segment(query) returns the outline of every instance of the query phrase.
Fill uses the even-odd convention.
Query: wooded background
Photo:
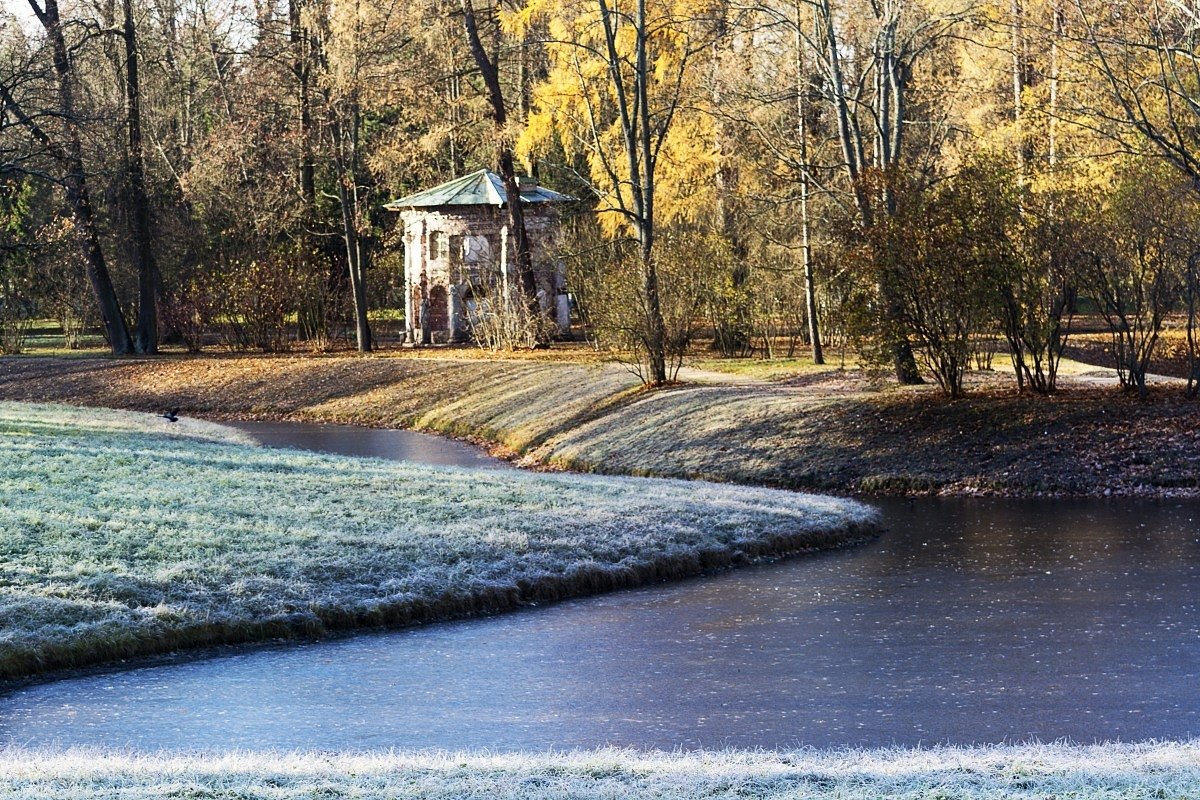
[[[402,254],[383,201],[486,165],[510,181],[523,172],[582,200],[560,247],[586,330],[600,344],[634,356],[648,384],[668,381],[701,328],[725,355],[808,353],[820,362],[824,344],[847,347],[908,383],[929,375],[951,396],[962,393],[964,371],[1002,352],[1023,391],[1051,392],[1072,317],[1083,310],[1103,320],[1125,386],[1145,393],[1147,371],[1166,331],[1186,349],[1189,396],[1200,388],[1196,333],[1200,251],[1200,7],[1195,1],[971,0],[436,0],[9,0],[0,39],[0,352],[19,352],[33,318],[55,317],[70,347],[98,325],[114,353],[155,353],[164,339],[194,351],[213,343],[240,349],[329,348],[347,341],[367,351],[402,311]],[[513,209],[517,262],[521,266],[520,209]]]

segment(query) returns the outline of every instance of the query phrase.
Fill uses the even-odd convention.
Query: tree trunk
[[[304,202],[306,215],[315,216],[315,183],[314,128],[312,116],[312,62],[309,39],[310,35],[302,17],[302,0],[289,0],[289,42],[293,51],[292,71],[297,82],[300,131],[299,175],[301,195]],[[306,224],[311,223],[311,219],[306,219]]]
[[[362,239],[358,230],[360,203],[358,196],[359,178],[359,144],[361,120],[361,109],[356,100],[349,104],[349,132],[344,131],[340,123],[335,124],[334,132],[338,139],[338,149],[349,148],[341,154],[342,168],[338,183],[338,197],[341,210],[343,233],[355,313],[357,349],[361,352],[371,352],[373,346],[369,323],[366,290],[366,261]]]
[[[52,51],[54,68],[59,87],[59,104],[66,141],[64,146],[53,146],[54,153],[66,172],[63,181],[68,201],[71,207],[81,250],[87,265],[87,273],[95,295],[106,337],[114,354],[128,354],[134,349],[110,276],[100,243],[84,167],[78,118],[75,106],[72,67],[63,31],[57,0],[46,0],[44,9],[37,4],[37,0],[30,0],[30,4],[46,32]],[[42,132],[40,138],[46,144],[51,140]],[[34,125],[30,128],[40,133],[40,128]],[[29,126],[28,116],[23,122]]]
[[[126,80],[125,84],[127,108],[130,222],[134,263],[138,276],[139,304],[135,343],[137,353],[153,354],[158,352],[158,296],[160,288],[160,277],[152,246],[152,224],[150,204],[145,182],[140,109],[140,89],[136,29],[131,0],[123,0],[123,35],[126,53]]]
[[[337,192],[341,215],[342,233],[353,300],[356,330],[356,345],[359,352],[372,352],[373,342],[369,324],[366,287],[367,261],[364,242],[360,232],[363,202],[358,193],[363,184],[361,172],[361,142],[363,115],[359,91],[363,78],[358,50],[349,56],[348,92],[336,98],[326,97],[336,170]],[[350,10],[354,15],[354,36],[349,42],[357,48],[364,38],[359,0],[355,0]],[[329,19],[323,18],[317,24],[319,30],[327,30]],[[302,164],[302,183],[305,179],[306,167]],[[308,157],[302,145],[302,160]],[[316,56],[324,63],[324,52]]]
[[[1059,41],[1063,34],[1064,21],[1062,9],[1056,1],[1052,9],[1053,19],[1051,36],[1049,101],[1048,114],[1048,163],[1051,168],[1057,165],[1058,149],[1058,128],[1057,124],[1059,111],[1060,55]]]
[[[732,303],[730,307],[718,307],[715,303],[712,317],[716,347],[723,356],[743,355],[752,346],[753,320],[745,288],[751,277],[747,245],[740,229],[737,211],[741,208],[734,195],[739,179],[738,169],[729,155],[731,138],[721,115],[715,115],[713,119],[714,149],[718,156],[718,162],[713,174],[714,183],[716,230],[729,245],[731,260],[729,279],[732,292]],[[721,89],[721,48],[730,34],[728,22],[723,11],[718,18],[712,44],[712,65],[709,78],[711,82],[711,103],[714,108],[722,108],[724,104]],[[737,151],[737,143],[733,142],[733,150]]]
[[[634,20],[636,61],[633,72],[632,103],[629,97],[621,67],[623,60],[618,51],[618,28],[628,18],[611,10],[605,0],[597,0],[607,51],[608,70],[614,91],[614,98],[620,124],[633,208],[630,217],[638,239],[642,289],[640,321],[643,326],[639,334],[646,351],[648,373],[642,380],[651,385],[661,385],[667,381],[666,325],[662,312],[659,279],[654,257],[655,237],[654,205],[656,157],[648,96],[647,16],[645,0],[638,0]]]
[[[313,34],[303,14],[303,7],[309,0],[288,0],[289,40],[292,58],[291,69],[295,80],[299,120],[299,139],[298,172],[301,207],[301,229],[299,237],[299,260],[305,275],[317,285],[327,287],[334,283],[336,264],[331,264],[320,279],[316,279],[319,250],[316,230],[318,221],[315,178],[315,144],[316,130],[313,117]],[[320,289],[304,299],[298,311],[300,335],[320,345],[328,339],[328,292]]]
[[[473,6],[473,0],[461,0],[464,17],[464,25],[473,58],[486,86],[496,133],[498,137],[497,150],[498,169],[505,188],[507,210],[519,282],[531,319],[535,319],[543,313],[537,297],[537,288],[530,246],[522,208],[512,149],[506,140],[507,111],[500,84],[497,65],[483,46]],[[539,326],[537,344],[545,345]]]
[[[817,24],[821,29],[827,67],[827,78],[829,97],[837,122],[837,133],[851,189],[864,228],[870,227],[874,221],[873,209],[861,176],[865,160],[863,144],[856,128],[853,124],[848,100],[845,94],[845,86],[841,63],[842,46],[838,40],[830,0],[821,0],[816,6]]]
[[[357,349],[361,352],[371,352],[373,345],[367,312],[366,281],[366,255],[362,239],[357,230],[354,209],[358,205],[351,194],[355,189],[347,187],[343,181],[339,189],[342,210],[344,239],[347,253],[349,274],[355,311]]]
[[[1024,40],[1023,7],[1021,0],[1010,0],[1011,54],[1012,110],[1013,120],[1016,130],[1016,151],[1017,177],[1020,186],[1024,184],[1026,177],[1026,164],[1025,137],[1023,129],[1023,92],[1025,87]]]
[[[1197,329],[1199,322],[1200,303],[1200,254],[1193,254],[1188,260],[1186,280],[1187,314],[1186,329],[1188,374],[1185,395],[1189,400],[1200,396],[1200,340]]]
[[[649,94],[650,67],[648,63],[648,21],[646,0],[637,0],[635,85],[637,134],[642,155],[641,160],[639,215],[641,226],[639,233],[645,297],[647,305],[647,327],[650,374],[655,385],[665,384],[668,378],[666,366],[666,329],[661,307],[659,280],[653,252],[655,233],[655,160],[651,127],[651,112]]]
[[[825,364],[817,312],[815,281],[811,245],[809,207],[810,181],[808,154],[805,93],[807,88],[804,52],[804,38],[801,32],[801,5],[797,1],[796,8],[797,15],[795,35],[797,79],[796,83],[797,101],[797,135],[800,153],[800,200],[802,265],[805,287],[806,310],[811,354],[815,365]]]
[[[848,179],[863,230],[870,230],[877,221],[876,202],[864,181],[864,171],[868,166],[862,132],[848,98],[841,62],[844,45],[838,38],[830,0],[818,0],[814,6],[825,66],[828,97],[837,121],[837,133]],[[900,21],[889,10],[890,16],[880,18],[880,29],[875,42],[875,54],[878,59],[875,102],[872,108],[875,118],[877,144],[874,167],[883,173],[883,214],[895,214],[896,198],[893,184],[903,141],[904,92],[903,69],[896,56],[895,30]],[[878,287],[889,339],[885,344],[891,356],[896,377],[901,384],[909,385],[921,382],[911,345],[898,323],[900,317],[898,300],[887,276],[883,276]]]

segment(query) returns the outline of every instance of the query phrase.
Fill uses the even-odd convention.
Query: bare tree
[[[134,350],[102,249],[83,156],[80,115],[75,100],[75,73],[57,0],[29,0],[30,7],[44,31],[50,51],[57,97],[54,109],[33,109],[25,108],[8,83],[0,84],[0,100],[6,113],[21,124],[58,165],[59,178],[72,211],[76,232],[107,340],[114,354],[128,354]],[[52,134],[39,121],[43,118],[55,118],[59,129]]]
[[[818,315],[812,245],[812,228],[810,216],[810,201],[813,185],[807,116],[808,72],[807,45],[801,29],[802,9],[801,0],[795,2],[796,20],[795,34],[796,84],[796,135],[799,151],[801,250],[804,281],[806,313],[811,354],[814,363],[820,365],[825,363],[824,359]]]
[[[1141,141],[1127,135],[1135,132],[1192,181],[1193,187],[1200,193],[1200,104],[1196,98],[1197,79],[1200,74],[1200,11],[1186,3],[1161,3],[1156,0],[1141,0],[1117,6],[1095,0],[1069,0],[1079,23],[1071,38],[1080,49],[1079,58],[1091,66],[1100,83],[1107,87],[1111,105],[1096,104],[1085,111],[1102,124],[1097,128],[1118,140],[1128,152],[1141,152]]]
[[[882,219],[897,214],[897,191],[907,150],[910,80],[919,61],[933,50],[965,16],[965,9],[945,14],[928,14],[909,0],[882,0],[870,3],[864,13],[849,15],[828,0],[809,0],[814,20],[810,41],[822,77],[825,97],[835,119],[842,160],[861,228],[866,232]],[[904,384],[921,382],[912,350],[900,323],[900,301],[884,270],[878,287],[884,313],[891,324],[883,326],[897,379]],[[853,59],[853,73],[847,70],[846,59]],[[882,253],[880,259],[886,263],[891,256]]]
[[[122,35],[125,51],[125,84],[128,176],[133,259],[138,278],[138,316],[134,342],[137,352],[147,354],[158,353],[158,297],[160,290],[160,276],[153,249],[151,208],[146,186],[142,137],[141,88],[139,69],[137,31],[132,0],[123,0],[123,16]]]

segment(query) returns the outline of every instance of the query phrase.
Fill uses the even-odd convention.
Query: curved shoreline
[[[0,605],[0,678],[11,680],[168,653],[385,626],[409,626],[489,614],[549,602],[699,575],[734,566],[851,545],[879,532],[879,515],[859,503],[766,490],[664,481],[435,468],[254,448],[203,440],[233,430],[194,422],[150,435],[137,429],[154,419],[130,413],[1,404],[0,468],[9,497],[0,503],[0,533],[8,553],[8,584]],[[145,472],[165,474],[164,480],[135,483]]]
[[[198,626],[170,631],[171,636],[126,640],[117,647],[99,644],[81,653],[72,648],[45,651],[27,659],[11,660],[0,657],[0,689],[29,685],[96,670],[133,669],[175,655],[201,656],[227,648],[274,644],[371,630],[400,629],[482,617],[519,610],[524,607],[583,598],[621,590],[690,579],[739,567],[771,562],[861,545],[877,537],[882,529],[869,524],[850,524],[815,535],[809,534],[786,535],[729,549],[683,554],[633,566],[606,565],[575,571],[569,578],[550,574],[486,592],[466,593],[447,592],[432,601],[419,600],[380,607],[369,613],[333,608],[319,610],[319,620],[297,618]]]
[[[432,432],[464,439],[532,469],[677,478],[850,496],[1200,497],[1200,406],[1163,391],[1142,402],[1092,380],[1064,378],[1063,390],[1053,397],[1016,397],[992,376],[974,376],[981,383],[968,398],[948,403],[932,390],[877,386],[859,372],[831,370],[786,380],[693,384],[644,393],[621,367],[595,363],[454,356],[445,354],[387,353],[372,357],[219,355],[149,359],[51,358],[4,359],[0,398],[38,402],[56,401],[148,411],[174,407],[201,418],[321,422]]]

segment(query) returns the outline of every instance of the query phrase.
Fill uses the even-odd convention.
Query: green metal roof
[[[461,205],[485,205],[502,206],[508,200],[502,179],[498,174],[482,169],[439,185],[387,203],[384,208],[397,211],[409,208]],[[575,199],[534,184],[528,191],[523,189],[520,193],[521,201],[526,204],[538,203],[566,202]]]

